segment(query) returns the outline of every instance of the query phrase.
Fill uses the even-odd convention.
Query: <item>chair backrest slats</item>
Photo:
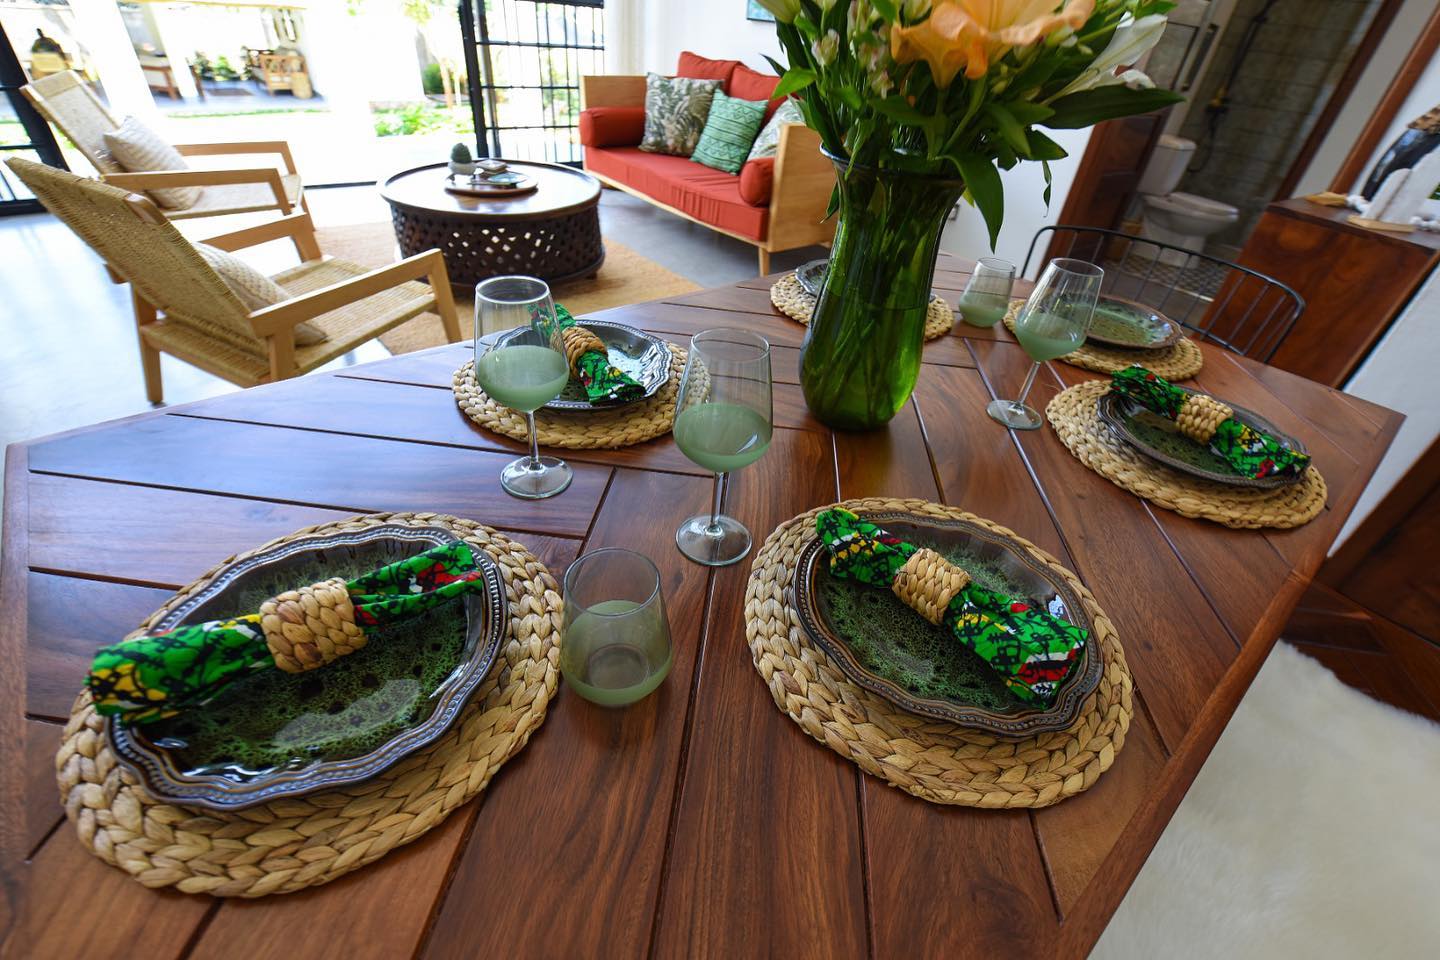
[[[102,135],[117,129],[120,123],[76,72],[69,70],[35,80],[20,89],[42,115],[72,141],[99,173],[106,174],[124,172],[123,168],[112,159]]]

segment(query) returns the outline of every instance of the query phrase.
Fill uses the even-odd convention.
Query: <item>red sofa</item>
[[[645,77],[641,76],[586,76],[581,79],[582,109],[579,124],[585,169],[603,182],[651,202],[661,208],[756,246],[761,274],[768,273],[771,252],[831,242],[835,225],[824,218],[834,180],[833,166],[820,152],[818,135],[799,123],[783,127],[776,157],[748,162],[736,176],[678,157],[639,150],[644,128]],[[720,80],[726,94],[748,100],[770,99],[779,77],[759,73],[734,60],[711,60],[686,51],[680,57],[675,76]],[[782,101],[773,98],[766,111],[766,121]]]

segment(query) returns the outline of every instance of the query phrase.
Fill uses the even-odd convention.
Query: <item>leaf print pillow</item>
[[[688,157],[693,153],[707,120],[714,94],[721,87],[721,81],[674,77],[670,78],[649,72],[646,79],[645,127],[640,150]]]

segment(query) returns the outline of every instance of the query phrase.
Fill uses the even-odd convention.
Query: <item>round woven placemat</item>
[[[1034,808],[1048,806],[1088,789],[1112,764],[1123,745],[1132,714],[1133,682],[1114,626],[1087,589],[1053,557],[1004,528],[956,508],[920,500],[873,498],[845,501],[839,505],[856,512],[903,511],[937,517],[964,519],[1013,538],[1063,577],[1079,596],[1093,622],[1092,643],[1099,643],[1104,659],[1101,681],[1070,728],[1014,741],[909,713],[851,682],[806,632],[793,605],[794,562],[806,543],[815,537],[814,518],[822,506],[780,525],[767,539],[753,562],[746,597],[747,638],[755,665],[779,707],[812,736],[866,771],[913,795],[937,803],[987,808]]]
[[[1137,363],[1169,381],[1189,379],[1199,373],[1203,366],[1203,352],[1195,342],[1185,336],[1172,346],[1155,350],[1124,349],[1088,342],[1075,351],[1058,359],[1073,366],[1104,374],[1111,374]],[[1004,320],[1005,326],[1013,334],[1018,311],[1025,301],[1013,300]]]
[[[502,570],[509,607],[508,631],[491,671],[456,721],[436,742],[365,783],[224,813],[156,801],[118,761],[108,746],[103,723],[85,692],[76,700],[55,762],[62,801],[83,843],[96,856],[151,888],[172,886],[184,892],[250,898],[296,891],[328,882],[369,863],[438,826],[455,809],[483,791],[500,766],[523,747],[542,722],[557,686],[562,607],[558,586],[544,566],[521,545],[474,521],[426,513],[395,513],[363,516],[307,528],[257,548],[263,550],[303,535],[361,529],[381,523],[445,528],[495,559]],[[220,569],[219,565],[177,593],[141,626],[139,633],[207,583]]]
[[[670,378],[654,396],[615,408],[575,411],[541,409],[534,413],[539,445],[572,449],[614,449],[642,443],[670,432],[674,420],[676,400],[688,353],[684,348],[671,344]],[[467,417],[483,428],[515,440],[528,442],[529,435],[526,416],[499,403],[484,392],[472,376],[473,361],[466,361],[453,376],[452,389],[458,404]]]
[[[1097,400],[1110,388],[1106,381],[1089,381],[1062,391],[1048,403],[1045,414],[1059,437],[1077,459],[1117,485],[1157,505],[1189,517],[1201,518],[1238,528],[1292,528],[1312,520],[1326,506],[1327,490],[1325,480],[1312,464],[1301,481],[1269,491],[1227,486],[1182,473],[1146,457],[1119,437],[1098,417]]]
[[[780,312],[803,325],[808,325],[815,303],[815,298],[805,290],[794,273],[787,273],[773,284],[770,292],[772,303]],[[947,301],[937,295],[932,295],[927,310],[924,338],[930,341],[947,333],[954,327],[954,314]]]

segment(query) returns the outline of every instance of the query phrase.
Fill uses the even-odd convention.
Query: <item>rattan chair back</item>
[[[1201,338],[1248,357],[1268,363],[1296,323],[1306,305],[1297,292],[1279,280],[1234,262],[1184,248],[1106,228],[1049,224],[1034,234],[1021,274],[1027,277],[1041,238],[1049,236],[1045,257],[1074,257],[1092,262],[1104,268],[1103,293],[1140,303],[1172,319]]]
[[[253,332],[248,310],[193,246],[149,199],[103,183],[18,157],[5,161],[50,212],[62,220],[103,258],[113,271],[131,284],[136,293],[165,314],[167,321],[183,323],[212,338],[262,357],[267,356],[267,344]]]
[[[78,73],[71,69],[36,80],[20,88],[25,96],[45,118],[73,142],[100,174],[123,173],[124,169],[111,157],[103,138],[103,133],[112,132],[120,126],[120,122],[99,99]]]

